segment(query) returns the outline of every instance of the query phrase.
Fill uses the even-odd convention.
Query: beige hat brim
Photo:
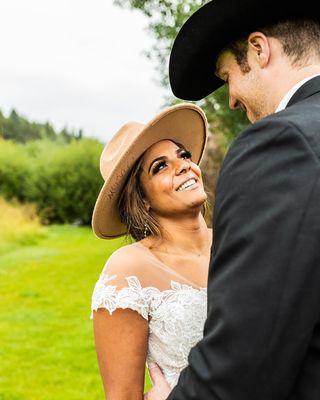
[[[127,231],[126,226],[121,222],[118,207],[119,196],[131,169],[140,156],[152,145],[162,140],[168,139],[183,144],[192,154],[192,158],[195,163],[199,164],[201,160],[206,143],[207,137],[207,120],[203,111],[196,105],[189,103],[184,103],[170,107],[163,111],[147,124],[144,127],[136,138],[125,150],[118,159],[107,176],[104,184],[99,194],[94,208],[92,220],[92,227],[94,232],[99,238],[110,239],[124,235]]]

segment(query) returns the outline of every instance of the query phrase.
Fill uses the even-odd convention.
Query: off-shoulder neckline
[[[161,264],[170,269],[173,273],[177,274],[177,272],[172,268],[159,259],[149,248],[138,241],[138,242],[133,243],[133,245],[137,245],[145,250],[150,254],[152,258]],[[207,286],[200,286],[196,285],[184,284],[178,281],[171,280],[172,282],[176,282],[182,284],[180,285],[185,285],[197,290],[202,290],[207,289]],[[187,278],[186,281],[190,282]]]
[[[132,286],[132,282],[138,282],[139,285],[142,290],[147,290],[152,289],[161,294],[171,293],[173,291],[186,289],[189,290],[199,291],[200,292],[207,291],[207,287],[196,287],[192,285],[180,282],[173,279],[170,280],[170,288],[166,289],[160,289],[155,286],[142,286],[142,285],[139,279],[136,275],[132,275],[125,277],[126,280],[129,285],[129,287]],[[113,274],[103,273],[100,275],[100,279],[103,279],[105,283],[109,281],[111,286],[112,284],[112,280],[116,278],[117,278],[117,274]],[[128,288],[124,287],[120,289],[119,290],[125,289],[126,290]]]

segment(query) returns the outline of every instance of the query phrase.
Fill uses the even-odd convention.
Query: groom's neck
[[[297,68],[292,67],[292,68],[288,70],[279,68],[277,75],[277,79],[270,83],[270,91],[273,92],[272,97],[272,104],[273,112],[276,110],[281,101],[292,88],[301,81],[312,76],[320,73],[320,61],[319,63],[311,64],[303,67]]]

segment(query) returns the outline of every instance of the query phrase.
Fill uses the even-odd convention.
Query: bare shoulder
[[[144,246],[139,242],[135,242],[135,243],[128,244],[121,247],[114,251],[110,257],[111,258],[121,260],[125,259],[126,260],[134,261],[138,258],[139,259],[143,258],[144,254],[143,250]]]
[[[113,252],[106,262],[104,269],[105,272],[114,273],[122,273],[135,275],[136,274],[140,274],[143,269],[145,269],[146,263],[148,262],[148,258],[146,257],[146,253],[143,246],[136,243],[125,245]]]

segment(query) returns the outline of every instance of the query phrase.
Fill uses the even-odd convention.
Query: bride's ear
[[[151,208],[151,207],[149,203],[146,199],[143,199],[144,206],[147,212],[149,212]]]

